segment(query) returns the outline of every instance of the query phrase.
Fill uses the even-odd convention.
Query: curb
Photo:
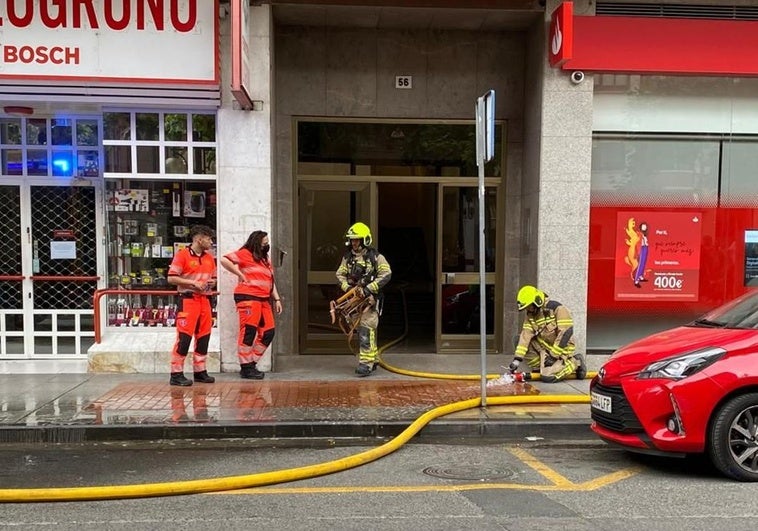
[[[0,427],[0,444],[71,444],[95,442],[177,440],[267,439],[274,445],[280,446],[283,440],[291,440],[300,445],[307,439],[392,439],[409,426],[410,422],[393,422],[360,423],[325,421],[311,423],[284,423],[214,424],[190,423],[179,425],[140,425],[118,426],[87,425],[53,426],[14,426]],[[478,419],[454,420],[434,420],[427,425],[409,442],[447,442],[472,440],[505,441],[543,439],[586,439],[592,436],[589,419],[575,419],[571,418],[533,421]]]

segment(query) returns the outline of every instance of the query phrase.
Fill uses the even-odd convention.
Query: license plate
[[[591,408],[597,409],[606,413],[612,413],[612,401],[611,397],[593,392],[591,392]]]

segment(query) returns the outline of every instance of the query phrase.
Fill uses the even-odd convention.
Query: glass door
[[[438,287],[437,292],[438,316],[436,330],[437,353],[478,353],[480,349],[480,320],[479,231],[478,187],[441,184],[439,188],[438,213],[437,271]],[[485,247],[486,320],[487,350],[493,350],[495,344],[495,313],[497,309],[495,292],[498,250],[497,245],[497,187],[485,187]]]
[[[347,338],[336,325],[332,325],[329,310],[329,302],[339,297],[342,293],[337,285],[335,275],[345,250],[343,235],[349,226],[358,221],[363,221],[373,228],[376,224],[373,213],[377,209],[371,207],[376,185],[371,183],[319,182],[300,182],[298,194],[298,255],[301,259],[299,286],[298,338],[300,354],[349,353]]]
[[[31,332],[32,346],[26,351],[38,358],[84,357],[94,341],[94,320],[93,297],[99,283],[98,256],[102,251],[98,243],[103,238],[98,229],[102,223],[97,197],[98,189],[90,184],[77,185],[42,184],[29,186],[29,223],[25,236],[31,255],[30,294],[25,300],[32,299],[33,315],[26,330]]]
[[[0,201],[13,206],[0,215],[0,229],[10,237],[4,251],[0,255],[0,297],[4,301],[0,313],[0,359],[35,359],[83,358],[94,341],[93,296],[98,284],[99,227],[103,225],[97,206],[98,189],[91,185],[74,186],[51,183],[29,184],[0,186]]]
[[[7,237],[0,251],[0,299],[2,303],[0,307],[0,358],[16,358],[25,356],[24,298],[23,293],[25,276],[23,269],[23,258],[21,210],[21,186],[12,184],[5,184],[0,187],[0,202],[6,207],[0,210],[0,231]]]

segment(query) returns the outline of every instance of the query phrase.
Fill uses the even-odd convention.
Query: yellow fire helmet
[[[517,300],[518,310],[521,311],[533,304],[538,308],[543,306],[546,296],[544,292],[531,285],[525,285],[518,291]]]
[[[346,241],[346,245],[349,245],[350,241],[355,239],[362,240],[363,245],[367,246],[371,245],[372,239],[371,232],[368,226],[361,222],[357,222],[350,227],[347,231],[345,235]]]

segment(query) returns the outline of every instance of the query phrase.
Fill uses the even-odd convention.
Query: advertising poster
[[[758,286],[758,230],[752,229],[754,230],[746,230],[744,238],[745,252],[744,277],[744,285],[752,287]]]
[[[204,218],[206,215],[206,207],[205,192],[201,191],[184,191],[184,216],[194,218]]]
[[[701,244],[701,213],[634,211],[618,212],[616,227],[616,238],[614,300],[695,301],[698,297]]]
[[[148,190],[144,189],[122,189],[120,190],[114,190],[110,192],[111,196],[108,200],[108,210],[113,210],[119,212],[149,212]]]

